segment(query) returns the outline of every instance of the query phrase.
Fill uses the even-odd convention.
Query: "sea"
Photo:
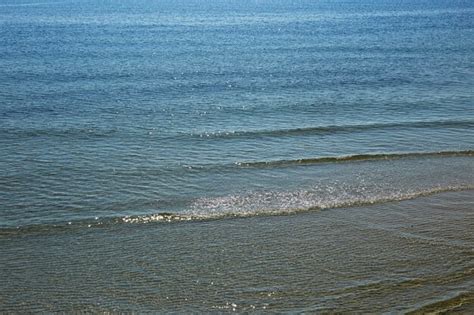
[[[474,1],[455,0],[0,0],[0,312],[184,313],[259,312],[288,313],[361,312],[396,313],[456,310],[467,313],[474,310]]]

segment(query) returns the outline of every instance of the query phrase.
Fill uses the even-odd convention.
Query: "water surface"
[[[62,1],[0,0],[0,199],[0,241],[12,262],[5,270],[15,273],[31,269],[29,261],[41,253],[55,264],[70,240],[87,234],[89,228],[105,228],[95,238],[96,248],[78,248],[77,269],[70,268],[72,274],[80,274],[89,260],[146,255],[150,251],[161,251],[160,247],[139,247],[135,253],[111,245],[107,229],[135,234],[150,230],[177,245],[184,241],[171,232],[186,233],[197,227],[231,224],[235,218],[261,217],[262,222],[286,222],[279,215],[296,214],[294,221],[309,216],[317,222],[319,210],[332,209],[349,217],[357,207],[379,203],[388,216],[393,209],[382,204],[446,192],[472,194],[474,183],[474,75],[474,4],[469,1],[326,1],[120,0],[114,1],[68,0]],[[275,310],[318,311],[317,305],[326,305],[323,299],[309,303],[303,296],[313,296],[314,285],[288,295]],[[43,277],[35,273],[34,279],[48,282],[28,287],[32,297],[68,277],[59,275]],[[106,309],[173,310],[119,300],[108,301]],[[421,307],[431,295],[430,290],[403,305],[403,310]],[[237,274],[246,270],[244,254],[230,258]],[[60,251],[53,255],[48,239],[41,243],[42,233],[56,236]],[[142,293],[133,280],[126,281],[130,298],[135,301]],[[300,277],[324,277],[325,266],[301,272]],[[41,304],[36,310],[75,310],[61,303],[55,306]],[[365,239],[352,228],[338,231],[355,240]],[[0,306],[22,302],[4,294],[0,296]],[[78,309],[98,302],[80,294]],[[301,247],[300,256],[311,257],[320,249]],[[19,247],[38,244],[27,253],[11,250],[16,241]],[[231,281],[216,294],[222,298],[231,292]],[[189,310],[210,310],[211,305],[189,304]],[[252,246],[265,247],[269,238],[256,238]],[[453,208],[472,209],[472,202],[465,200]],[[427,221],[436,203],[424,208]],[[112,232],[117,243],[127,242],[119,233]],[[166,271],[173,279],[182,275],[174,269]],[[235,242],[228,237],[222,248],[231,248]],[[439,247],[420,252],[436,256]],[[9,283],[0,286],[4,292],[15,281],[9,276]],[[98,270],[107,280],[111,275],[106,268]],[[340,254],[324,253],[332,259],[344,259]],[[367,308],[378,309],[372,298]],[[186,221],[189,226],[177,224],[169,221]],[[347,273],[348,280],[356,276],[356,271]],[[244,304],[257,305],[241,296]],[[104,265],[96,261],[91,264],[101,269]],[[399,310],[387,302],[387,310]],[[170,251],[177,257],[189,254]],[[177,309],[188,307],[175,301]],[[275,270],[271,277],[284,277]],[[274,237],[281,242],[291,241],[282,237]],[[45,265],[34,267],[45,272]]]

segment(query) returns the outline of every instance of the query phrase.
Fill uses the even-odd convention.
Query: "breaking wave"
[[[246,195],[227,196],[210,198],[202,198],[195,201],[188,210],[181,212],[163,212],[141,215],[130,215],[114,217],[107,217],[48,224],[42,224],[14,227],[0,228],[0,236],[4,236],[26,232],[37,233],[72,229],[91,228],[100,228],[120,224],[137,224],[205,221],[230,218],[240,218],[260,216],[266,216],[289,215],[298,213],[336,208],[344,208],[364,206],[407,200],[439,193],[469,190],[473,190],[474,186],[460,185],[461,186],[440,187],[419,191],[403,192],[397,191],[384,193],[363,195],[347,193],[342,193],[336,196],[334,194],[315,198],[318,193],[309,191],[287,192],[277,192],[257,193]]]

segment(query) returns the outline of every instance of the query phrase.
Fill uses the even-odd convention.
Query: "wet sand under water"
[[[207,312],[267,310],[277,312],[433,312],[456,311],[467,313],[474,311],[474,194],[472,190],[458,192],[450,192],[404,201],[360,207],[332,209],[282,216],[270,216],[190,222],[135,224],[122,224],[100,227],[12,233],[0,236],[0,279],[0,312],[75,311],[154,311]]]

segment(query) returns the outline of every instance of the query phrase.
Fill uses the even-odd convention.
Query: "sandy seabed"
[[[134,312],[217,312],[232,311],[241,312],[258,311],[287,312],[440,312],[447,311],[472,312],[474,305],[474,195],[472,190],[432,195],[404,201],[360,207],[330,209],[284,216],[263,216],[205,221],[138,224],[120,224],[103,227],[12,233],[0,236],[0,279],[0,312],[76,311],[103,312],[127,311]]]

